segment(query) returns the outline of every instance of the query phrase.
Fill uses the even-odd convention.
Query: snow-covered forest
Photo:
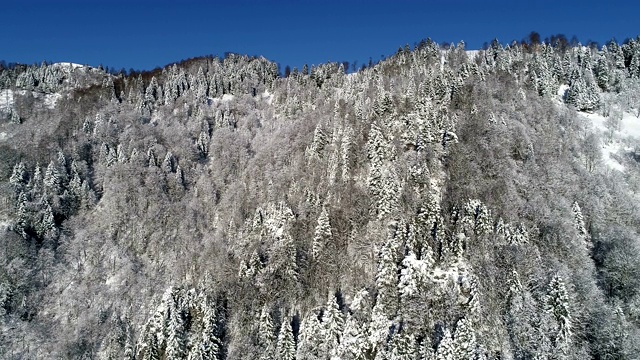
[[[150,72],[115,75],[97,68],[69,63],[11,66],[0,71],[0,357],[4,359],[344,359],[435,360],[468,359],[634,359],[640,350],[640,37],[621,44],[613,41],[600,48],[531,42],[504,46],[495,40],[486,50],[468,51],[463,43],[444,48],[429,40],[400,48],[396,54],[351,74],[339,62],[306,67],[281,76],[277,62],[234,54],[190,59]]]

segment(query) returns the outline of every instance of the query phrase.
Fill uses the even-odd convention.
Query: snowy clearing
[[[595,129],[600,131],[603,140],[602,149],[603,161],[609,168],[623,172],[625,168],[615,157],[622,151],[630,151],[634,148],[628,146],[628,138],[640,140],[640,119],[630,113],[624,112],[618,129],[612,132],[607,126],[607,118],[599,114],[581,113],[583,117],[589,120]]]

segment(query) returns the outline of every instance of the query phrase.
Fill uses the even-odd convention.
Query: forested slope
[[[640,213],[638,206],[640,140],[625,137],[619,121],[640,114],[640,38],[618,46],[614,41],[601,49],[530,44],[503,47],[496,40],[487,51],[467,52],[462,43],[444,50],[428,40],[356,73],[347,74],[340,64],[328,63],[280,77],[277,64],[265,59],[234,55],[190,59],[150,73],[113,75],[84,65],[62,64],[11,67],[0,72],[0,222],[0,353],[3,358],[177,359],[631,359],[640,352]],[[608,137],[582,111],[607,119]],[[622,145],[616,154],[601,151],[615,134]]]

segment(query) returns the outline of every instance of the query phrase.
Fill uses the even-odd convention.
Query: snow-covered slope
[[[612,126],[607,124],[607,118],[599,114],[591,113],[581,113],[582,117],[590,121],[594,129],[600,133],[602,138],[602,143],[603,161],[609,168],[620,171],[624,171],[624,167],[616,158],[623,152],[633,151],[633,145],[634,141],[640,141],[640,119],[630,113],[624,112],[617,129],[613,129]]]

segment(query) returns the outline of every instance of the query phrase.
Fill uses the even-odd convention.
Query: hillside
[[[337,63],[322,64],[280,76],[277,64],[266,59],[237,55],[195,58],[151,72],[114,75],[92,67],[66,63],[11,67],[0,72],[0,358],[18,359],[633,359],[640,351],[640,89],[640,37],[622,45],[612,42],[601,49],[517,43],[504,47],[496,41],[485,51],[467,51],[463,43],[443,49],[428,40],[350,75]]]

